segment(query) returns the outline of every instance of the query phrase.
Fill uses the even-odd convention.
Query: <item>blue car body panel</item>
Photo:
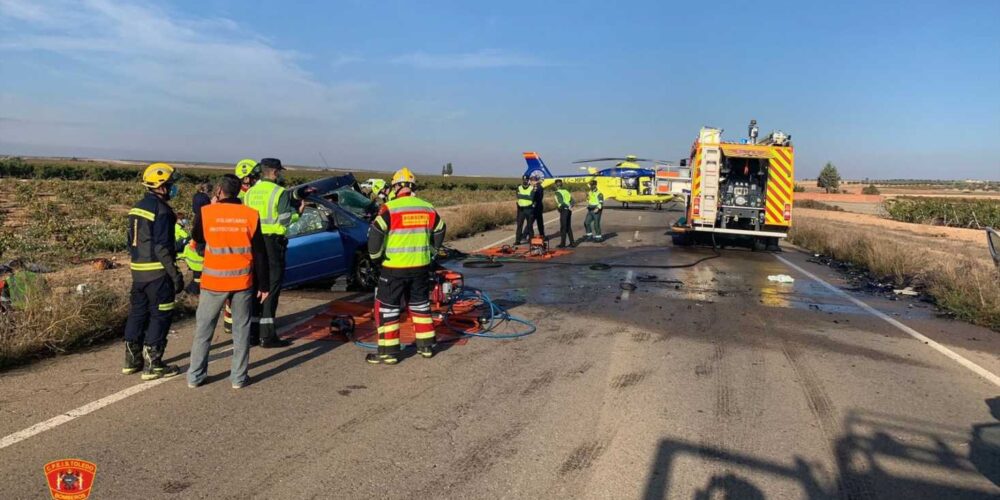
[[[318,208],[308,208],[296,224],[301,233],[290,235],[287,248],[285,277],[283,287],[287,288],[318,280],[329,279],[348,274],[353,269],[356,252],[367,251],[367,238],[368,222],[356,211],[348,210],[329,200],[330,194],[340,189],[352,188],[356,183],[354,176],[349,174],[344,176],[329,178],[308,183],[319,190],[307,201]]]

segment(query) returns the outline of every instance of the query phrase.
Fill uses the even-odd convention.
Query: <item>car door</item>
[[[298,220],[289,226],[289,241],[286,255],[285,286],[292,286],[311,281],[339,275],[346,272],[343,243],[340,232],[329,212],[324,208],[310,205],[305,208]]]

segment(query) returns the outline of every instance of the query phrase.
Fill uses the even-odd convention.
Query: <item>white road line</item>
[[[633,284],[634,270],[628,270],[626,276],[624,283]],[[630,290],[626,287],[624,287],[620,297],[622,301],[627,300],[630,296]]]
[[[912,328],[859,300],[842,290],[832,285],[779,255],[775,255],[776,258],[790,267],[798,271],[832,291],[846,298],[859,307],[873,315],[885,321],[914,338],[922,342],[961,365],[991,382],[996,386],[1000,386],[1000,377],[974,363],[941,344],[920,333]]]
[[[476,250],[476,252],[480,252],[487,249],[491,248],[513,239],[516,237],[516,233],[515,235],[511,235]],[[554,218],[543,222],[543,226],[546,226],[551,223],[559,220],[558,214]],[[583,208],[579,208],[573,211],[573,213],[576,213],[584,209]]]
[[[22,430],[3,437],[0,441],[0,449],[3,449],[41,433],[54,428],[137,394],[167,382],[180,379],[186,379],[186,373],[183,372],[175,377],[158,379],[137,384],[105,397],[66,412]],[[232,350],[232,346],[226,349],[212,354],[218,358],[209,361],[209,365],[225,357],[221,355]],[[295,322],[282,329],[283,333],[311,319],[310,317]]]
[[[175,377],[159,379],[141,383],[127,388],[111,395],[92,402],[7,436],[0,440],[0,450],[36,435],[98,410],[107,406],[154,387],[177,378],[184,378],[184,373]]]
[[[639,236],[639,230],[636,230],[634,234],[633,241],[640,241]]]

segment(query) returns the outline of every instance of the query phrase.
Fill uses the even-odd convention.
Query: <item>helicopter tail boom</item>
[[[526,177],[538,176],[544,179],[546,179],[554,177],[545,164],[538,153],[534,152],[524,152],[523,156],[526,162],[527,167],[523,175]]]

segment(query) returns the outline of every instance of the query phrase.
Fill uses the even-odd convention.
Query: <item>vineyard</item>
[[[944,198],[922,197],[900,197],[886,200],[885,208],[889,218],[903,222],[971,228],[1000,227],[1000,200],[991,199]]]
[[[144,166],[115,164],[93,161],[24,159],[17,157],[0,159],[0,178],[33,179],[44,180],[44,179],[104,181],[120,181],[137,182]],[[514,177],[485,177],[420,175],[420,184],[423,189],[483,191],[503,191],[515,189],[518,183]],[[211,182],[223,174],[233,171],[228,166],[208,167],[200,166],[196,167],[178,166],[178,170],[182,173],[184,180],[190,183]],[[345,174],[345,170],[302,168],[290,167],[286,174],[286,180],[291,186],[326,177]],[[362,171],[355,174],[359,182],[368,177],[378,177],[387,178],[392,175],[390,171]]]
[[[0,162],[0,255],[5,261],[16,258],[56,268],[79,263],[96,255],[123,251],[125,247],[125,213],[146,191],[138,181],[142,166],[125,166],[77,161],[51,163],[12,158]],[[420,176],[420,195],[440,207],[494,203],[510,201],[517,182],[509,178],[491,178]],[[226,168],[181,168],[180,196],[171,203],[180,218],[190,217],[190,204],[196,183],[213,181],[230,170]],[[296,184],[342,173],[333,171],[288,170],[288,184]],[[462,224],[474,214],[453,213],[455,234],[467,233]],[[362,172],[357,174],[359,180],[380,175],[376,173]],[[498,224],[507,223],[505,216]],[[470,223],[470,228],[483,223]]]

